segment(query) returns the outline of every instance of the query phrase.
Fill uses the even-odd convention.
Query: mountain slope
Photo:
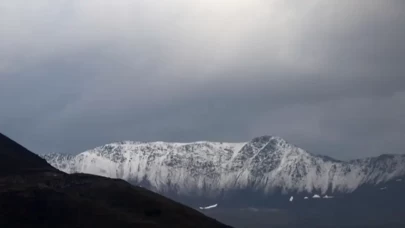
[[[147,187],[160,193],[174,193],[178,195],[204,196],[210,198],[226,195],[230,192],[247,190],[265,195],[271,195],[277,192],[284,194],[303,194],[307,193],[330,194],[340,194],[353,192],[363,185],[374,185],[388,181],[405,174],[405,155],[388,155],[345,162],[326,157],[311,154],[293,145],[278,137],[262,136],[245,143],[228,143],[206,142],[184,143],[167,143],[163,142],[145,143],[127,141],[109,144],[82,153],[75,156],[69,155],[51,154],[42,156],[53,166],[68,173],[87,173],[127,180]]]
[[[0,159],[1,163],[0,168],[0,175],[4,175],[22,173],[31,172],[48,171],[52,171],[57,172],[57,170],[48,164],[47,161],[41,158],[37,155],[28,151],[28,150],[15,142],[11,140],[6,136],[0,133]]]
[[[117,180],[85,174],[67,174],[54,169],[43,160],[3,135],[0,135],[0,152],[1,156],[0,163],[0,227],[120,227],[224,227],[228,227],[196,211],[143,188],[133,186],[122,180]]]

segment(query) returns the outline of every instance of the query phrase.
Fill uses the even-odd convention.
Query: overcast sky
[[[247,141],[259,135],[276,135],[311,152],[346,159],[377,155],[385,153],[405,153],[405,1],[401,0],[138,0],[86,0],[35,0],[0,0],[0,131],[37,153],[77,153],[111,142],[124,140],[147,141],[177,141],[183,142],[201,140],[226,141]]]

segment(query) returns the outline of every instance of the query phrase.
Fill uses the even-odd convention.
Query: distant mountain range
[[[405,155],[382,155],[378,157],[368,158],[349,161],[340,161],[329,157],[312,154],[287,142],[283,138],[268,136],[262,136],[245,143],[196,142],[188,143],[152,142],[148,143],[127,141],[109,144],[75,155],[51,154],[42,155],[53,167],[68,173],[85,173],[126,180],[146,187],[161,194],[201,197],[214,199],[229,196],[236,192],[253,192],[264,197],[277,194],[286,195],[303,195],[310,197],[315,194],[331,196],[350,193],[364,186],[375,186],[405,176]]]

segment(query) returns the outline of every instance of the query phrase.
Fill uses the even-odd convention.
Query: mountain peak
[[[289,147],[293,146],[293,145],[286,141],[284,138],[277,136],[263,135],[265,136],[261,136],[253,138],[250,142],[254,143],[271,144],[278,147]]]

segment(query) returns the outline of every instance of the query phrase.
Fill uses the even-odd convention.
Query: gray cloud
[[[192,1],[188,0],[160,1],[122,1],[118,3],[105,0],[90,1],[42,0],[31,3],[17,0],[0,2],[0,129],[4,132],[38,153],[53,152],[76,153],[106,143],[119,140],[170,141],[214,140],[219,141],[244,141],[256,136],[266,134],[278,135],[310,151],[344,159],[390,153],[404,153],[405,80],[405,46],[402,40],[405,35],[405,3],[399,0],[378,1],[277,1],[240,1],[222,0]]]

